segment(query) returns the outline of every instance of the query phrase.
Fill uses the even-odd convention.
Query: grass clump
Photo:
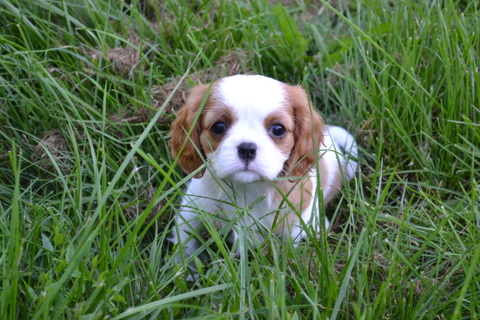
[[[0,314],[0,318],[88,318],[141,319],[145,318],[374,319],[448,319],[479,318],[480,309],[480,204],[480,147],[478,3],[469,1],[284,1],[280,4],[268,1],[88,1],[0,1]],[[189,179],[181,175],[168,150],[168,127],[191,85],[236,73],[257,73],[304,85],[327,123],[342,125],[355,134],[361,147],[360,170],[335,204],[325,210],[335,222],[329,232],[298,247],[270,236],[263,247],[234,260],[213,227],[205,264],[199,261],[200,278],[194,285],[185,281],[173,264],[167,238],[182,189]]]

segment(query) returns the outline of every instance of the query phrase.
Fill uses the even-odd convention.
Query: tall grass
[[[480,170],[479,5],[474,1],[293,1],[283,4],[267,1],[104,1],[0,0],[0,319],[92,318],[137,319],[151,318],[260,319],[474,319],[480,317]],[[292,83],[302,83],[327,122],[344,126],[356,136],[361,147],[360,170],[336,202],[325,210],[335,222],[329,231],[297,248],[290,242],[267,236],[264,245],[235,260],[215,227],[206,243],[207,261],[195,260],[201,277],[193,284],[184,280],[182,266],[173,264],[171,244],[167,241],[172,214],[178,211],[178,200],[189,177],[182,176],[167,148],[169,126],[179,97],[197,81],[209,81],[229,73],[259,73]]]

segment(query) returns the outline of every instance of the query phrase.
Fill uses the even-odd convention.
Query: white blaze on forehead
[[[225,78],[220,81],[218,87],[218,95],[222,103],[234,109],[241,117],[245,116],[247,118],[255,115],[260,118],[265,118],[273,111],[285,106],[285,93],[282,83],[273,79],[261,76],[238,75]]]

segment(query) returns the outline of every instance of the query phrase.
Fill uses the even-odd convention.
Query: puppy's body
[[[199,246],[199,241],[190,235],[200,232],[203,226],[201,216],[205,213],[217,215],[216,224],[231,226],[230,241],[237,243],[238,233],[235,226],[244,226],[255,232],[256,236],[250,238],[250,243],[254,245],[262,241],[264,232],[272,231],[299,241],[307,236],[303,226],[310,225],[319,232],[320,226],[319,204],[331,201],[341,188],[343,180],[351,180],[357,167],[356,162],[347,158],[348,153],[356,158],[357,148],[353,137],[343,129],[338,127],[324,126],[319,115],[310,106],[306,94],[300,87],[287,85],[272,79],[260,76],[234,76],[219,80],[211,86],[201,86],[194,88],[185,105],[172,125],[172,139],[170,143],[174,155],[179,155],[179,162],[186,173],[192,173],[206,163],[206,169],[202,169],[189,184],[181,203],[182,209],[176,220],[176,228],[173,233],[172,242],[184,244],[183,252],[186,257],[192,255]],[[323,192],[323,202],[319,198],[320,188]]]

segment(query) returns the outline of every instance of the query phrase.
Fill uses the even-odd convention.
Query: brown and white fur
[[[352,180],[358,164],[349,156],[357,157],[357,145],[353,137],[342,128],[324,125],[319,114],[313,110],[305,92],[300,86],[293,86],[262,76],[239,75],[221,79],[210,85],[201,85],[193,88],[185,104],[172,124],[170,145],[172,153],[185,173],[194,175],[181,202],[181,210],[176,219],[176,225],[171,240],[184,246],[180,250],[186,258],[191,255],[200,247],[200,242],[191,234],[200,234],[204,227],[199,211],[221,217],[216,223],[222,225],[231,225],[232,221],[255,232],[257,239],[250,239],[250,244],[254,245],[262,242],[264,229],[292,238],[296,243],[307,237],[304,226],[313,226],[315,231],[320,231],[319,203],[326,204],[337,195],[344,181]],[[228,239],[234,244],[238,241],[238,230],[233,226]],[[236,254],[240,252],[240,246],[236,246]],[[323,202],[318,198],[323,192]],[[328,228],[328,220],[323,222]]]

